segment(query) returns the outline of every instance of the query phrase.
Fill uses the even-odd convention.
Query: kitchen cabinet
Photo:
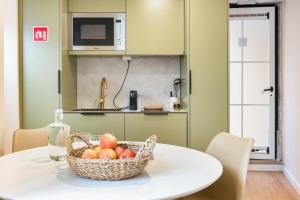
[[[39,128],[51,123],[54,119],[54,110],[60,106],[65,110],[76,109],[76,81],[77,77],[76,64],[76,59],[68,55],[67,21],[68,11],[68,0],[21,0],[19,5],[20,29],[21,34],[20,41],[20,64],[21,100],[21,128]],[[48,42],[37,43],[33,41],[33,26],[48,26],[49,34],[49,38]],[[59,80],[58,70],[60,70],[60,83]],[[59,85],[61,96],[59,93]]]
[[[161,1],[157,0],[127,0],[126,3],[127,24],[126,43],[126,54],[131,55],[183,55],[184,51],[184,0],[165,0]]]
[[[60,15],[61,31],[60,29],[61,35],[61,48],[60,57],[61,61],[60,68],[60,80],[61,108],[64,110],[71,110],[76,108],[77,106],[77,58],[72,56],[69,56],[68,45],[68,36],[69,38],[68,31],[68,0],[61,0],[61,8]]]
[[[69,12],[125,12],[125,0],[69,0]]]
[[[54,110],[59,106],[58,83],[58,74],[57,72],[61,63],[60,56],[60,0],[25,0],[20,2],[20,18],[22,22],[20,26],[21,38],[20,45],[21,51],[20,66],[21,75],[20,82],[22,98],[21,96],[22,119],[21,128],[35,128],[42,127],[50,123],[54,120]],[[49,30],[49,41],[37,43],[33,42],[33,26],[48,26]]]
[[[102,50],[104,51],[92,50],[71,50],[69,51],[68,52],[69,56],[122,56],[126,54],[126,52],[122,50],[106,51]]]
[[[104,134],[102,133],[108,132],[113,134],[120,140],[124,140],[124,114],[122,113],[112,113],[90,114],[86,114],[88,115],[77,113],[65,113],[63,122],[71,126],[71,133],[89,133],[97,135]]]
[[[191,71],[191,80],[190,109],[189,121],[190,127],[190,147],[204,151],[214,136],[220,132],[224,131],[228,131],[228,48],[228,1],[190,0],[188,5],[189,11],[189,44],[187,53],[188,61],[188,65]]]
[[[158,138],[158,143],[163,143],[177,145],[187,147],[187,113],[174,113],[153,115],[149,115],[141,113],[125,113],[125,139],[131,141],[145,141],[149,137],[154,134],[156,134]]]

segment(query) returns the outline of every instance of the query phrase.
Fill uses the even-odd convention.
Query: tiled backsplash
[[[180,57],[132,57],[129,72],[123,88],[116,100],[116,104],[120,107],[124,107],[129,105],[129,90],[138,90],[138,105],[140,109],[146,103],[162,103],[167,111],[169,104],[169,96],[170,92],[173,88],[173,80],[180,77]],[[103,77],[106,77],[107,81],[107,88],[105,91],[106,96],[105,103],[105,108],[113,108],[113,98],[119,89],[125,75],[127,67],[127,61],[123,61],[121,57],[77,57],[77,108],[97,108],[99,104],[100,88],[100,83]]]

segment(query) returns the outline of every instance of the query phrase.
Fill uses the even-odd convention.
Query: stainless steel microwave
[[[125,50],[125,27],[126,29],[125,20],[125,13],[69,13],[69,50]]]

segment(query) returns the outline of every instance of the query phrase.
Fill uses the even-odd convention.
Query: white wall
[[[4,120],[3,113],[4,104],[3,99],[3,67],[3,0],[0,0],[0,155],[2,155],[4,151],[3,143],[4,145],[3,138],[3,133],[4,131],[3,126],[3,118]]]
[[[0,13],[1,13],[0,17],[3,22],[3,31],[1,31],[1,35],[3,32],[3,46],[0,42],[0,54],[3,55],[3,67],[1,67],[1,58],[0,61],[0,81],[1,90],[0,100],[1,104],[0,120],[3,119],[0,129],[1,132],[0,135],[2,143],[0,143],[0,149],[4,150],[4,153],[8,153],[11,151],[12,139],[13,131],[19,128],[20,121],[19,98],[19,77],[18,44],[18,0],[0,0],[1,2],[0,4],[3,9]]]
[[[283,73],[283,90],[282,88],[283,96],[283,151],[284,171],[290,180],[298,190],[300,193],[300,87],[300,28],[300,0],[286,0],[283,4],[283,12],[282,14],[283,18],[282,22],[283,26],[282,45],[283,57],[282,61]]]

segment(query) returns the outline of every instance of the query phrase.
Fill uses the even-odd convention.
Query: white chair
[[[47,128],[40,128],[38,129],[20,129],[15,131],[13,136],[13,140],[12,151],[14,152],[23,150],[36,147],[45,146],[49,143],[48,142]]]
[[[232,135],[227,133],[221,133],[215,136],[207,148],[206,153],[210,154],[216,158],[222,163],[223,167],[223,172],[219,180],[218,180],[211,186],[204,190],[189,196],[182,198],[185,200],[241,200],[242,198],[245,184],[248,168],[249,159],[251,150],[254,140],[249,138],[250,139],[243,139]]]

